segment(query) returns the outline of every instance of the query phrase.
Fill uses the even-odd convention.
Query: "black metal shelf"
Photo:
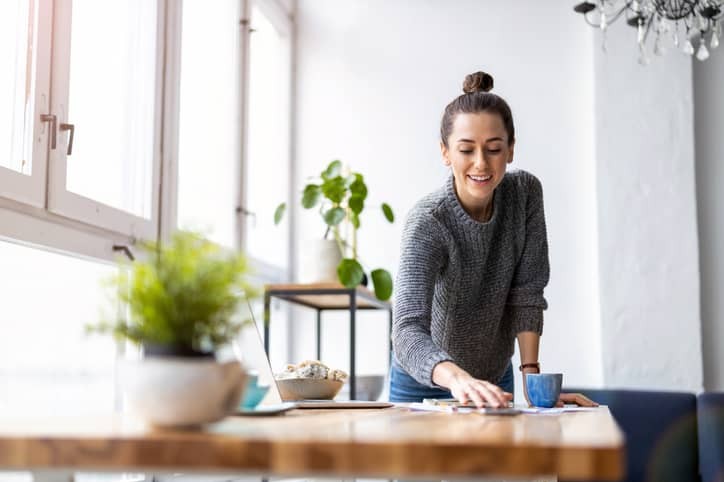
[[[270,344],[271,299],[276,298],[316,310],[316,349],[317,359],[321,359],[321,311],[339,311],[348,310],[350,315],[350,399],[356,399],[356,373],[355,369],[356,347],[356,310],[388,310],[388,330],[389,354],[391,352],[392,305],[388,302],[378,300],[373,293],[366,288],[360,287],[350,289],[338,284],[330,283],[316,283],[314,284],[282,284],[266,285],[264,292],[264,347],[268,357]]]

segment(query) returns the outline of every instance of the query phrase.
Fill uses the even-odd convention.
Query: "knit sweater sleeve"
[[[402,236],[400,263],[396,282],[392,338],[396,358],[404,370],[420,383],[432,387],[436,386],[432,380],[432,372],[436,364],[448,360],[453,360],[451,356],[435,344],[431,336],[431,324],[432,302],[436,278],[446,261],[446,254],[439,230],[441,229],[438,223],[430,213],[416,208],[409,214]]]
[[[549,280],[549,266],[548,249],[542,190],[541,182],[534,176],[529,174],[523,184],[527,186],[525,200],[525,239],[522,254],[517,264],[506,304],[507,315],[511,321],[515,333],[526,331],[532,331],[542,335],[543,321],[543,310],[547,308],[547,303],[543,295],[543,291]]]

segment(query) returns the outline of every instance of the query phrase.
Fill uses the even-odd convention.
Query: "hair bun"
[[[464,93],[468,94],[482,91],[483,92],[489,92],[493,87],[494,83],[493,78],[490,74],[480,71],[466,76],[463,85],[463,89]]]

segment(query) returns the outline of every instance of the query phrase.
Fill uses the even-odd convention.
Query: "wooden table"
[[[499,416],[419,412],[397,407],[383,410],[296,410],[282,416],[261,418],[232,417],[198,431],[148,429],[130,418],[118,416],[71,418],[0,417],[0,470],[109,470],[251,473],[281,476],[381,477],[388,478],[463,478],[497,476],[530,477],[555,474],[562,479],[621,479],[624,471],[624,442],[622,434],[605,406],[594,411],[546,415]]]

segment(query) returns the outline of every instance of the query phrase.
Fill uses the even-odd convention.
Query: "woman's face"
[[[454,120],[452,131],[448,139],[448,147],[441,143],[442,154],[445,165],[450,166],[454,175],[457,194],[463,206],[471,213],[487,208],[492,200],[494,190],[502,180],[506,170],[506,165],[513,160],[513,143],[508,144],[508,136],[501,117],[495,113],[483,112],[479,113],[459,113]]]

